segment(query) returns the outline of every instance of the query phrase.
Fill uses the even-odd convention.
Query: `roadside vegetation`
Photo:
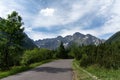
[[[93,74],[99,78],[101,80],[120,80],[120,69],[114,70],[116,69],[107,69],[98,67],[93,65],[94,66],[90,66],[86,68],[83,68],[86,70],[92,74]]]
[[[119,73],[120,75],[120,42],[110,43],[106,43],[98,45],[83,45],[79,46],[76,44],[74,44],[67,48],[64,48],[62,41],[59,47],[55,50],[51,50],[40,48],[35,47],[33,48],[26,48],[24,47],[28,45],[23,46],[24,42],[25,35],[24,30],[22,19],[18,14],[18,13],[14,11],[10,14],[9,14],[7,18],[5,20],[4,18],[0,19],[0,78],[2,78],[13,74],[27,70],[35,67],[42,64],[50,61],[54,59],[63,59],[74,58],[75,60],[73,63],[73,67],[78,78],[75,80],[79,79],[86,80],[91,80],[94,78],[88,74],[88,73],[92,74],[96,76],[95,78],[103,80],[119,80],[120,78]]]
[[[88,67],[92,65],[95,65],[101,68],[111,69],[115,69],[115,70],[120,68],[120,43],[109,44],[103,43],[105,44],[101,44],[97,46],[96,45],[80,46],[76,47],[78,46],[72,48],[71,51],[71,52],[75,59],[79,61],[79,65],[83,67]]]
[[[79,62],[75,60],[74,59],[73,64],[74,76],[74,80],[119,80],[120,78],[119,73],[120,75],[120,69],[115,70],[113,69],[109,69],[101,68],[95,65],[90,66],[85,68],[86,67],[83,67],[79,66]]]
[[[91,74],[93,74],[94,78],[96,75],[96,80],[119,80],[120,78],[119,73],[120,75],[120,43],[113,43],[109,44],[107,43],[103,43],[105,44],[101,44],[97,46],[93,45],[83,46],[76,46],[70,49],[72,50],[70,51],[73,56],[74,56],[75,60],[73,63],[74,63],[74,67],[73,67],[76,72],[77,69],[78,80],[80,80],[79,77],[81,78],[84,77],[86,78],[82,79],[83,80],[91,80],[89,79],[91,78],[87,79],[88,77],[86,72],[86,75],[84,75],[85,73],[80,72],[84,70],[90,73]],[[76,66],[76,65],[79,67],[78,69]],[[82,77],[80,77],[81,75]]]
[[[61,42],[61,46],[56,50],[51,50],[39,48],[35,47],[37,46],[32,47],[32,46],[29,49],[29,45],[33,45],[34,44],[29,44],[25,42],[28,42],[24,40],[26,40],[26,37],[24,36],[28,36],[24,33],[23,21],[22,23],[22,17],[15,11],[14,10],[11,14],[10,13],[6,19],[4,18],[0,19],[0,78],[6,77],[10,75],[11,75],[24,71],[31,69],[44,63],[49,62],[56,59],[61,58],[65,58],[64,56],[60,54],[62,52],[60,51],[65,51],[65,50],[62,43]]]
[[[78,61],[74,60],[73,61],[73,65],[72,63],[73,71],[74,74],[73,75],[73,80],[95,80],[97,79],[92,76],[94,75],[90,75],[86,72],[85,72],[83,68],[78,65],[79,64]]]

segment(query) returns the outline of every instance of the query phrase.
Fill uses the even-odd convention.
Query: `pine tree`
[[[16,60],[14,59],[16,58],[12,59],[14,58],[12,57],[15,53],[16,56],[17,54],[20,50],[21,48],[21,44],[23,40],[24,36],[24,32],[23,34],[24,28],[22,28],[23,22],[22,24],[22,19],[18,14],[17,12],[13,11],[12,13],[8,15],[7,19],[1,19],[0,22],[0,49],[1,47],[0,54],[1,57],[0,58],[1,64],[0,62],[1,67],[5,69],[9,69],[9,65],[10,66],[12,65],[16,62],[11,60]],[[4,60],[4,64],[3,62]]]
[[[61,42],[59,47],[58,48],[56,56],[59,58],[66,58],[67,56],[68,55],[64,52],[66,52],[64,47],[63,42]]]

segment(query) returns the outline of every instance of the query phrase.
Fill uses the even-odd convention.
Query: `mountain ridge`
[[[40,39],[36,41],[35,42],[36,45],[40,48],[55,49],[59,46],[62,41],[64,45],[66,47],[67,47],[73,44],[74,43],[78,44],[79,45],[83,45],[81,44],[87,45],[91,45],[89,44],[96,45],[103,43],[104,41],[96,37],[91,35],[92,34],[87,34],[85,35],[81,33],[77,32],[72,35],[66,35],[65,37],[59,36],[55,37],[57,38],[53,38],[41,39],[43,40]]]
[[[30,38],[28,36],[25,32],[24,35],[25,36],[23,40],[22,47],[24,47],[26,49],[30,49],[37,48],[37,46],[34,41]]]
[[[120,42],[120,31],[119,31],[115,33],[109,38],[109,39],[104,42],[106,43],[113,43]]]

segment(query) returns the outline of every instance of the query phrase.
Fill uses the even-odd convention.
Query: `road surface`
[[[15,75],[10,76],[2,79],[3,80],[72,80],[72,60],[70,59],[63,59],[61,60],[56,60],[52,62],[44,64],[38,67],[31,70],[25,72],[19,73]]]

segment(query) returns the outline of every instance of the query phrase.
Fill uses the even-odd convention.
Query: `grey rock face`
[[[35,44],[40,48],[55,49],[59,46],[60,42],[63,42],[64,46],[67,47],[73,44],[74,43],[79,45],[83,45],[81,44],[86,45],[90,45],[90,44],[94,45],[98,45],[104,42],[104,41],[96,37],[89,34],[85,35],[78,32],[77,32],[72,35],[68,35],[64,37],[60,36],[59,36],[55,38],[47,39],[39,40],[35,41]]]

